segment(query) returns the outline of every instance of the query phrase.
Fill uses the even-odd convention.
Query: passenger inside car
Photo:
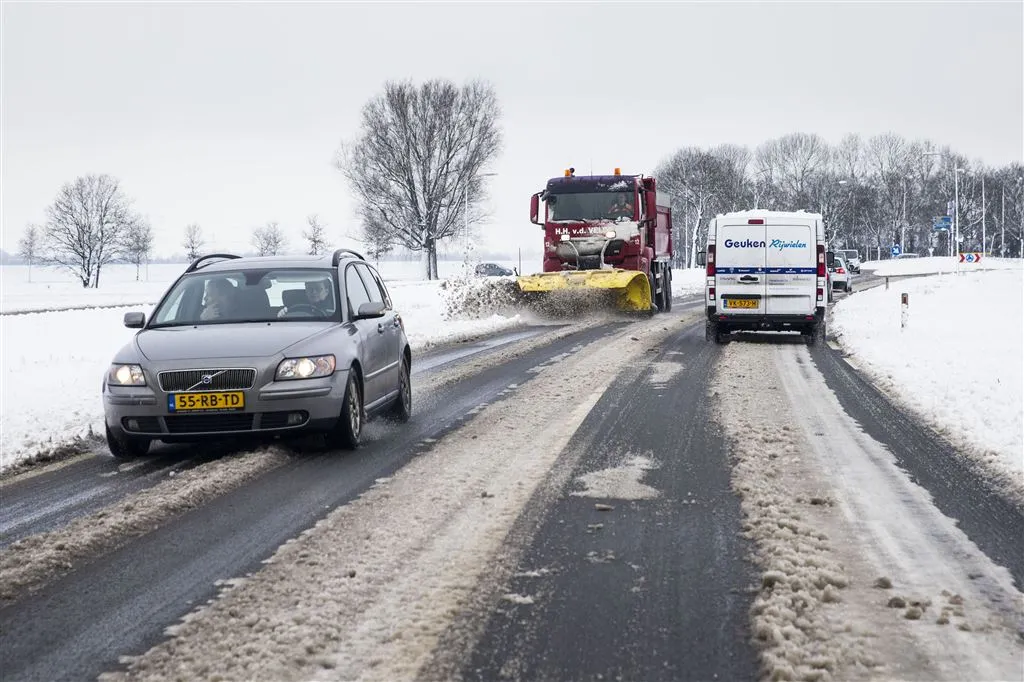
[[[224,319],[232,308],[236,292],[236,287],[232,281],[223,277],[210,280],[206,286],[206,301],[203,309],[200,314],[200,320],[213,320]]]

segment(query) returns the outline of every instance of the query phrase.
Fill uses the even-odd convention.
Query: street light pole
[[[959,197],[958,182],[959,174],[965,169],[959,168],[954,168],[955,193],[954,206],[954,245],[955,249],[952,254],[954,258],[955,272],[959,274]]]
[[[984,172],[982,169],[982,229],[983,233],[982,240],[982,255],[986,254],[987,243],[986,234],[986,205],[985,182]]]

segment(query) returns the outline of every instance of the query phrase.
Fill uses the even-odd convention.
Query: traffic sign
[[[893,245],[890,250],[891,256],[895,258],[901,254],[901,247],[898,245]]]
[[[933,230],[939,231],[952,229],[952,216],[937,216],[933,218]]]
[[[982,258],[983,253],[974,252],[969,253],[959,253],[959,263],[980,263]]]

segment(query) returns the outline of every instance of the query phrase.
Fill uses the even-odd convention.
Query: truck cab
[[[820,214],[803,212],[745,211],[720,215],[709,222],[707,249],[698,254],[698,263],[706,267],[705,301],[707,318],[706,333],[708,339],[721,343],[727,342],[731,333],[739,331],[792,331],[801,333],[810,345],[824,336],[826,307],[829,299],[828,268],[832,261],[832,253],[826,250],[824,223]]]

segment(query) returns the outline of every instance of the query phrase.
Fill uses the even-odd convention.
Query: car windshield
[[[252,322],[286,322],[300,320],[336,320],[340,318],[337,281],[332,270],[284,268],[278,269],[261,268],[189,274],[178,281],[163,299],[153,314],[151,327],[161,327]]]
[[[634,208],[635,200],[632,192],[605,192],[547,194],[548,221],[593,220],[617,220],[621,219],[632,220],[634,216]]]

